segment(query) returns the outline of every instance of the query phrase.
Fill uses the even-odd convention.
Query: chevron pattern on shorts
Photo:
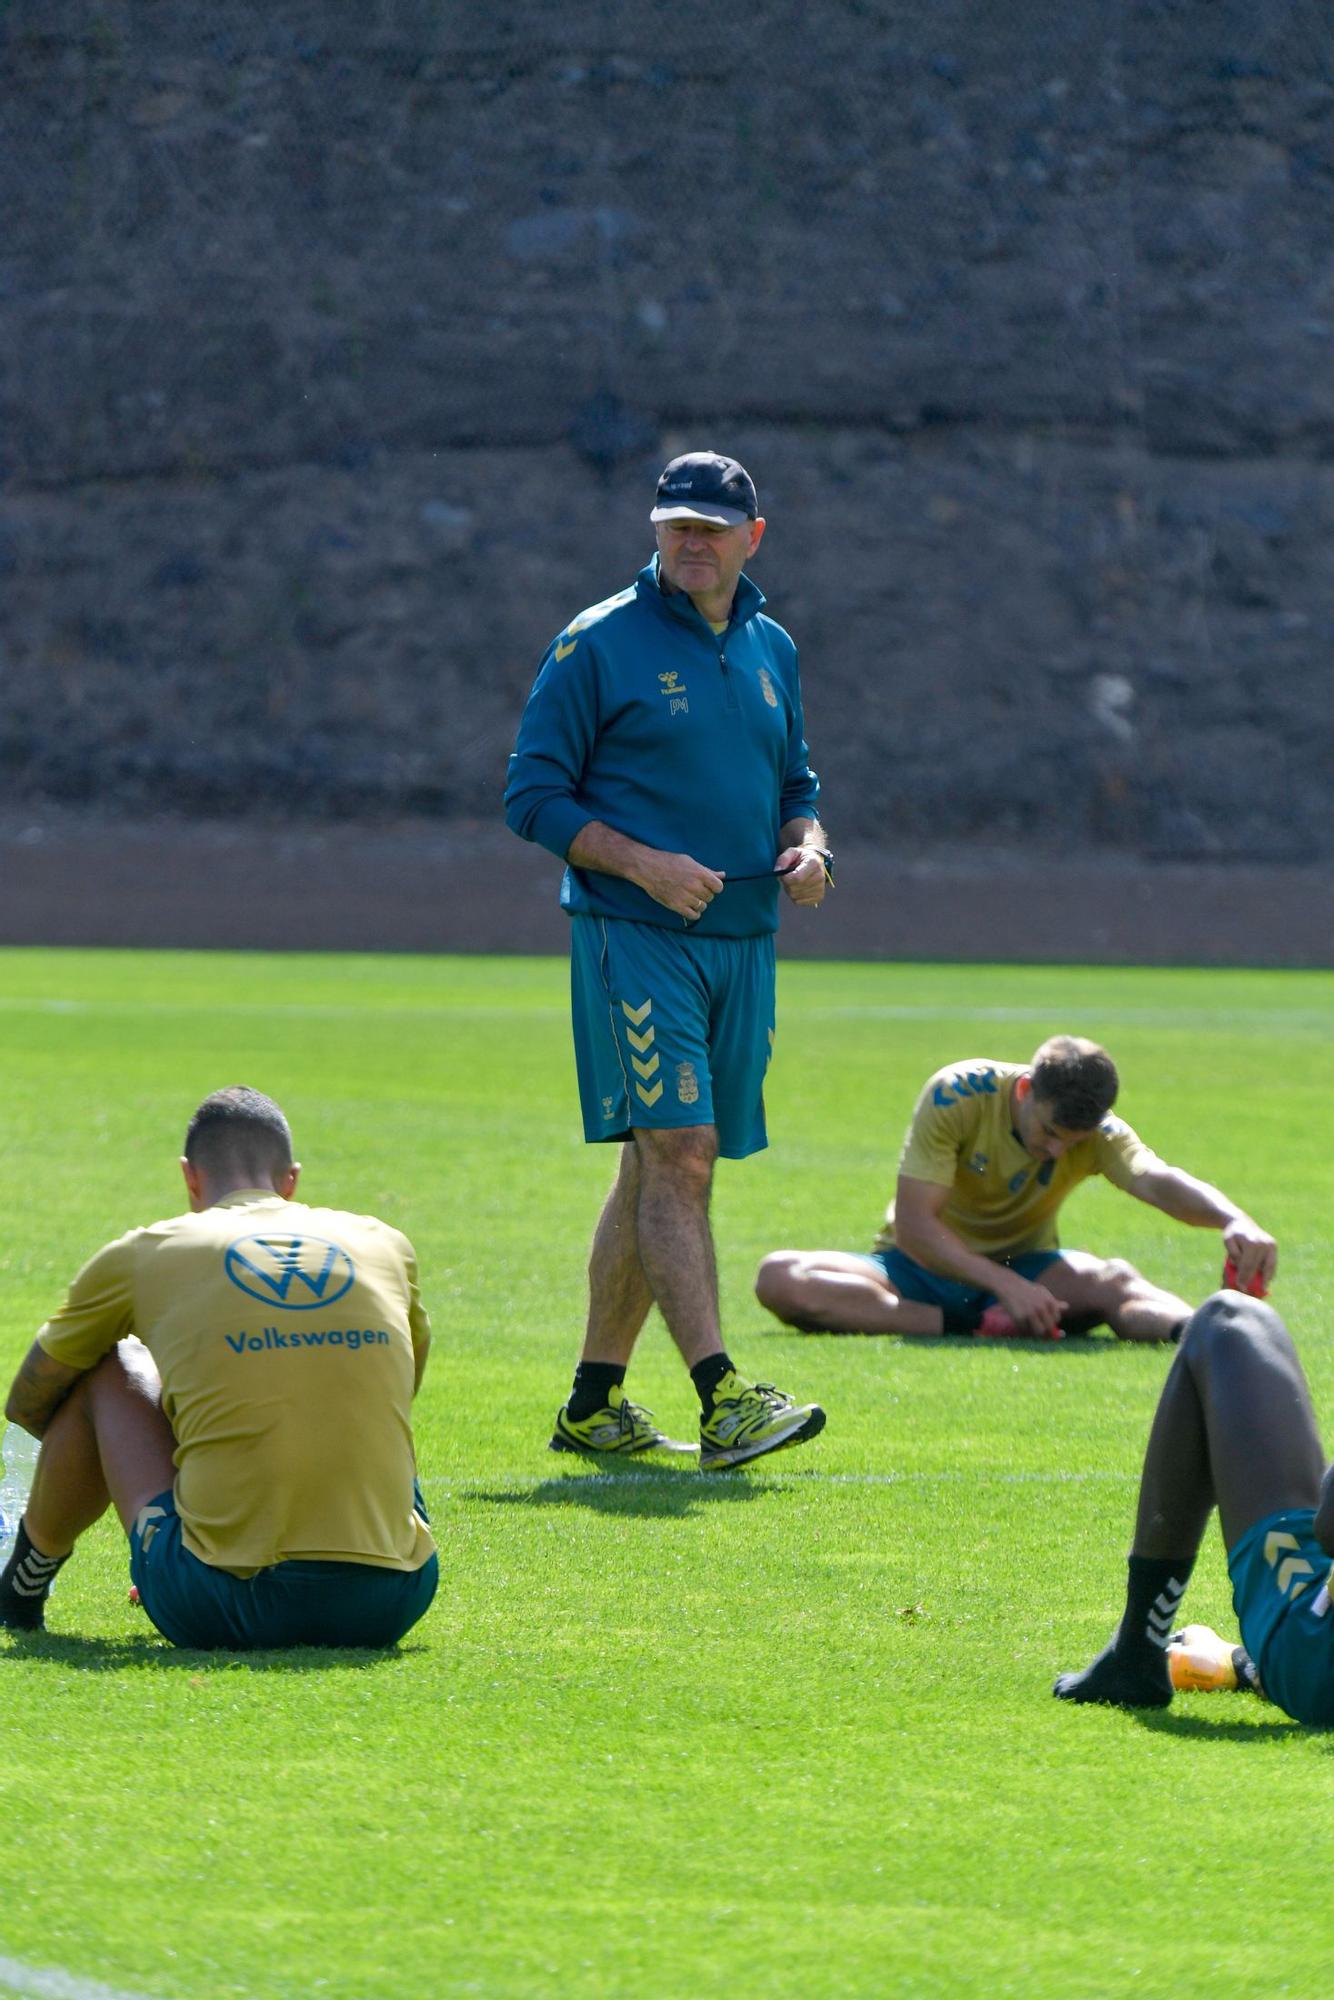
[[[650,1018],[653,1003],[650,997],[635,1008],[623,999],[621,1008],[627,1024],[624,1031],[632,1051],[631,1062],[636,1078],[633,1089],[644,1106],[651,1108],[661,1097],[664,1085],[659,1075],[660,1057],[654,1046],[656,1034]]]

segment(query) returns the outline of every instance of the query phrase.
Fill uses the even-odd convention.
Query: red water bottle
[[[1228,1255],[1223,1268],[1222,1284],[1224,1288],[1244,1290],[1247,1295],[1262,1299],[1267,1296],[1268,1286],[1262,1270],[1257,1270],[1246,1287],[1241,1287],[1238,1283],[1237,1263]]]

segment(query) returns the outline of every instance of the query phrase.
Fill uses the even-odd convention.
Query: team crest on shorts
[[[773,708],[778,708],[778,700],[768,670],[762,667],[757,670],[762,692],[766,703]]]
[[[677,1095],[680,1103],[687,1105],[697,1103],[699,1096],[699,1086],[694,1066],[686,1061],[676,1065],[677,1085]]]
[[[609,1096],[605,1096],[601,1099],[602,1113],[604,1120],[609,1120],[613,1117],[614,1109],[614,1099]]]

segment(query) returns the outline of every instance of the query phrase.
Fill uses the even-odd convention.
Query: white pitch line
[[[20,2000],[148,2000],[148,1996],[73,1975],[60,1969],[31,1966],[0,1955],[0,1987],[18,1996]]]

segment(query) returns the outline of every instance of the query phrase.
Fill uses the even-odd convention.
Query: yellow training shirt
[[[1163,1164],[1126,1123],[1109,1113],[1097,1128],[1054,1161],[1037,1159],[1021,1145],[1012,1125],[1011,1088],[1027,1065],[976,1059],[950,1065],[929,1078],[919,1097],[900,1157],[899,1174],[952,1190],[940,1217],[969,1249],[996,1259],[1058,1248],[1056,1216],[1067,1195],[1084,1179],[1100,1173],[1120,1189],[1129,1190],[1137,1177]],[[894,1244],[894,1208],[892,1200],[875,1247],[883,1250]]]
[[[76,1276],[65,1303],[38,1332],[42,1349],[68,1366],[87,1370],[131,1333],[151,1350],[163,1384],[162,1404],[177,1440],[175,1494],[186,1546],[203,1561],[242,1576],[289,1559],[348,1561],[410,1572],[421,1566],[434,1549],[429,1529],[413,1509],[415,1462],[410,1420],[416,1354],[429,1343],[429,1321],[419,1299],[414,1252],[405,1235],[375,1219],[283,1200],[272,1192],[246,1189],[197,1214],[184,1214],[131,1232],[99,1250]]]

